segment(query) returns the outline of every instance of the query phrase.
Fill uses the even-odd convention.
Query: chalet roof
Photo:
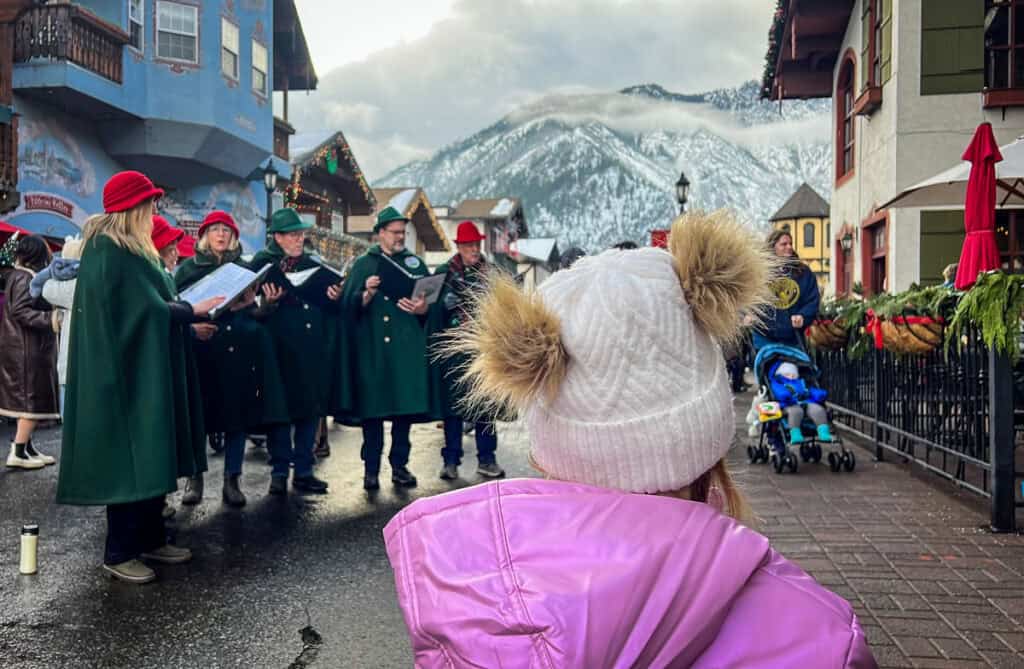
[[[273,82],[275,91],[296,90],[313,90],[317,88],[318,80],[311,58],[308,46],[294,0],[274,0],[273,33]]]
[[[771,222],[802,218],[825,218],[830,216],[830,204],[810,186],[805,182],[798,189],[776,213],[769,219]]]
[[[438,220],[425,191],[418,187],[407,187],[403,188],[377,188],[372,190],[378,205],[376,211],[389,207],[393,207],[409,219],[416,230],[417,237],[422,240],[427,251],[447,251],[451,249],[448,238]],[[376,212],[367,215],[350,217],[348,224],[350,233],[372,233],[376,220]]]
[[[833,74],[854,5],[854,0],[806,0],[799,3],[794,0],[778,0],[769,32],[769,39],[761,85],[761,97],[773,99],[799,99],[831,97],[833,92]]]
[[[298,184],[301,190],[303,178],[308,177],[334,189],[344,201],[348,203],[355,214],[367,214],[373,211],[377,201],[355,157],[342,132],[338,131],[333,133],[313,148],[296,154],[292,162],[294,167],[293,184]]]
[[[518,198],[504,197],[502,198],[466,200],[461,203],[449,217],[453,218],[474,219],[496,219],[503,220],[511,217],[514,212],[521,207],[521,202]]]
[[[544,263],[550,263],[557,262],[559,253],[556,238],[521,238],[516,241],[516,253],[523,260]]]

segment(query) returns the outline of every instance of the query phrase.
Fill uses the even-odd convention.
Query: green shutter
[[[963,211],[923,211],[920,215],[920,255],[919,276],[921,285],[934,285],[943,283],[942,272],[947,265],[958,262],[965,236]]]
[[[981,92],[984,81],[984,3],[979,0],[922,0],[921,95]]]
[[[892,73],[892,10],[893,0],[881,0],[882,8],[882,44],[880,45],[881,51],[881,80],[879,86],[889,81]]]
[[[871,0],[864,0],[862,7],[862,23],[861,27],[862,35],[862,46],[860,64],[860,85],[857,91],[862,91],[866,89],[869,81],[871,67],[870,56],[870,43],[873,27],[872,27],[870,7],[871,7]]]

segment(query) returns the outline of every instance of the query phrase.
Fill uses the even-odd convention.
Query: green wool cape
[[[82,505],[110,505],[150,499],[176,490],[176,479],[206,471],[205,440],[197,371],[191,352],[189,326],[172,323],[168,303],[176,297],[171,277],[155,263],[118,246],[109,236],[101,235],[90,240],[84,249],[74,298],[62,449],[57,494],[58,503]]]
[[[355,370],[349,381],[354,385],[357,415],[362,419],[407,417],[414,421],[434,420],[439,416],[439,410],[429,389],[425,319],[400,310],[395,302],[380,289],[366,308],[361,304],[367,278],[380,274],[380,264],[386,262],[379,245],[374,245],[354,263],[350,271],[342,298],[343,307],[352,326],[352,340],[355,353]],[[425,263],[412,253],[405,250],[390,257],[414,277],[428,276],[429,271]]]
[[[202,392],[206,433],[259,432],[271,425],[289,422],[290,418],[287,400],[279,369],[274,341],[267,329],[253,318],[250,309],[235,312],[227,311],[215,320],[218,330],[209,341],[193,341],[198,365]],[[179,291],[183,291],[227,262],[245,266],[239,259],[240,251],[234,251],[219,259],[214,255],[200,252],[180,265],[175,275],[175,282]]]
[[[351,399],[344,394],[349,391],[343,383],[348,369],[346,362],[349,350],[344,345],[345,334],[341,308],[321,308],[287,292],[284,297],[273,307],[266,319],[267,327],[274,341],[279,369],[288,403],[289,417],[292,422],[334,414],[345,415],[351,413]],[[267,248],[257,253],[249,265],[255,272],[270,264],[280,264],[286,257],[276,242],[270,242]],[[317,263],[304,253],[289,271],[300,271],[314,267]]]

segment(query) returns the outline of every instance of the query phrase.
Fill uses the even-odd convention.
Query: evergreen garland
[[[982,274],[972,288],[964,294],[957,305],[947,332],[946,351],[954,341],[960,348],[970,327],[976,328],[986,346],[1008,356],[1015,362],[1020,356],[1021,315],[1024,311],[1024,276],[995,271]]]

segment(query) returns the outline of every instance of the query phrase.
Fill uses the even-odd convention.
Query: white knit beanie
[[[581,259],[569,270],[556,273],[539,288],[543,301],[560,320],[563,345],[571,361],[557,396],[551,401],[540,398],[526,411],[534,460],[546,473],[556,478],[634,492],[649,493],[681,489],[696,480],[726,454],[732,441],[735,425],[731,395],[720,346],[696,325],[668,251],[647,248],[628,251],[610,251]]]
[[[678,490],[692,483],[725,456],[736,428],[720,342],[738,335],[740,310],[755,314],[770,300],[771,256],[728,212],[689,212],[673,223],[668,251],[652,248],[609,252],[581,259],[569,269],[557,272],[535,291],[523,291],[509,279],[495,278],[470,323],[456,331],[445,348],[470,360],[464,375],[469,383],[468,406],[494,410],[510,406],[520,409],[529,427],[533,461],[547,474],[558,479],[635,492],[649,493]]]

